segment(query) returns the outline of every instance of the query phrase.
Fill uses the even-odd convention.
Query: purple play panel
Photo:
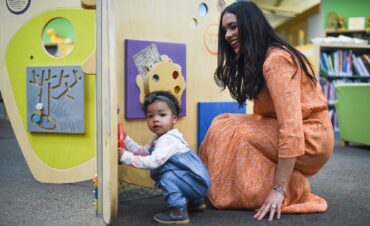
[[[134,55],[147,47],[152,44],[156,45],[160,55],[166,55],[171,58],[173,63],[178,64],[181,66],[182,73],[186,82],[186,45],[184,44],[163,42],[146,41],[136,40],[125,40],[125,107],[125,119],[134,119],[145,118],[144,114],[141,109],[139,94],[140,91],[136,84],[136,77],[139,73],[135,65],[133,58]],[[180,116],[186,116],[186,88],[182,94],[181,101],[181,107]]]

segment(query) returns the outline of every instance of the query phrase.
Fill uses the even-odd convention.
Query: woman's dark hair
[[[169,92],[165,91],[155,91],[146,95],[144,102],[142,106],[142,109],[145,115],[146,115],[148,106],[154,102],[154,101],[158,100],[166,103],[174,115],[178,116],[180,111],[180,108],[179,103],[176,97]]]
[[[218,34],[218,64],[215,73],[215,80],[218,85],[224,89],[228,88],[232,97],[241,105],[248,99],[256,99],[258,94],[264,83],[263,70],[263,66],[266,56],[267,51],[269,47],[276,47],[284,50],[290,53],[293,61],[297,68],[292,78],[296,75],[298,68],[297,62],[303,70],[312,81],[316,84],[316,79],[311,66],[305,56],[279,37],[275,32],[264,16],[262,12],[253,2],[245,1],[238,1],[230,5],[224,9],[221,15]],[[237,24],[239,35],[239,41],[240,45],[238,55],[225,40],[225,32],[222,26],[222,19],[225,13],[231,13],[235,15],[237,19]]]

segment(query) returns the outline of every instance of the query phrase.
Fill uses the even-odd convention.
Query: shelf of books
[[[335,85],[339,83],[366,83],[370,82],[370,62],[369,58],[370,50],[370,45],[316,45],[315,50],[315,58],[314,66],[316,74],[320,75],[320,82],[323,88],[324,93],[328,101],[329,109],[329,113],[331,117],[333,125],[335,131],[339,131],[339,128],[334,105],[336,98],[335,89]]]

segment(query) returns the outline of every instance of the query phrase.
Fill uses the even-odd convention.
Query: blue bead
[[[34,118],[34,122],[39,123],[41,122],[41,116],[36,114],[35,113],[33,120]]]

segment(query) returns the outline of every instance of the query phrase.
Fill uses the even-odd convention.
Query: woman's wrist
[[[273,185],[272,189],[280,193],[285,197],[287,197],[287,193],[285,189],[283,189],[285,188],[279,185],[275,184],[276,185]]]

